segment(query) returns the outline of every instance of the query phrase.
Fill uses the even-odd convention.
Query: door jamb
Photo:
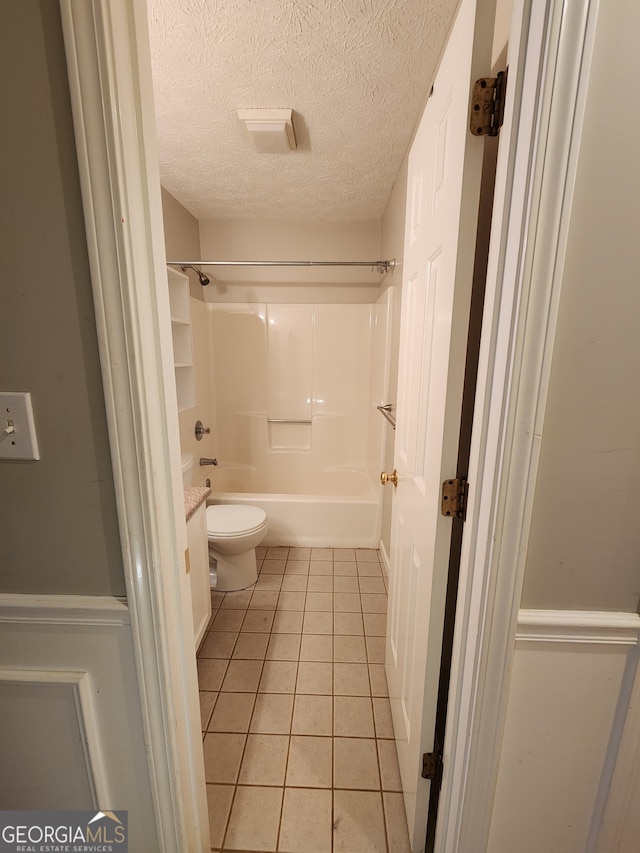
[[[523,71],[522,90],[506,98],[514,137],[512,160],[506,167],[504,195],[496,195],[490,252],[469,473],[468,515],[463,538],[459,592],[444,751],[444,770],[435,848],[438,853],[454,853],[461,850],[486,850],[505,719],[528,536],[578,153],[597,11],[598,0],[514,0],[509,45],[518,45],[517,62]]]

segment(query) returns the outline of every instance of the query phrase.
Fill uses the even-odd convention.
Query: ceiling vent
[[[292,119],[292,109],[238,109],[238,117],[244,123],[258,153],[282,154],[296,149],[296,142]]]

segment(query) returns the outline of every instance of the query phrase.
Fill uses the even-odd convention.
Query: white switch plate
[[[36,434],[30,393],[0,392],[0,459],[31,460],[36,460],[40,458]]]

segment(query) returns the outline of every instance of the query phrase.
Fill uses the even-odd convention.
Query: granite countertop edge
[[[211,488],[204,486],[185,486],[183,490],[184,496],[185,520],[188,522],[200,506],[204,503],[211,493]]]

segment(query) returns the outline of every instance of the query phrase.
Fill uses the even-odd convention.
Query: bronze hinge
[[[442,754],[439,752],[424,753],[423,756],[422,778],[433,780],[437,778],[442,769],[443,763]]]
[[[466,507],[468,491],[468,483],[466,479],[461,478],[445,480],[442,485],[442,496],[441,513],[446,517],[456,517],[464,520],[466,516]]]
[[[481,78],[476,81],[472,94],[470,121],[470,131],[475,136],[497,136],[502,125],[504,116],[504,108],[506,89],[507,71],[499,72],[495,78]]]

